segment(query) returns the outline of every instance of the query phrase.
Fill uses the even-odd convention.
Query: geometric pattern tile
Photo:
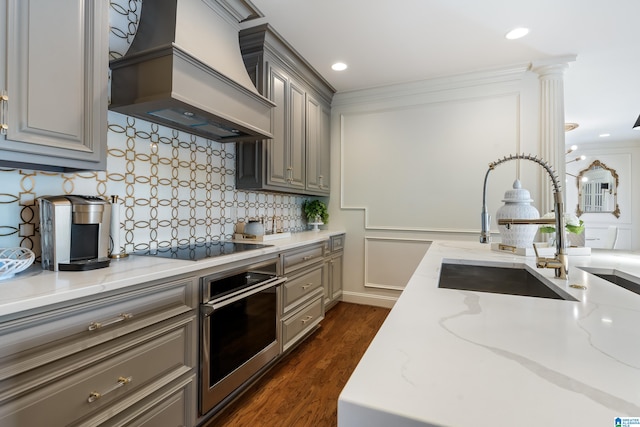
[[[100,196],[108,200],[117,195],[121,226],[119,239],[121,247],[125,252],[142,249],[172,246],[209,240],[230,240],[239,224],[254,218],[266,217],[267,228],[272,226],[271,218],[275,217],[278,229],[295,232],[304,230],[306,225],[301,211],[305,196],[235,190],[235,143],[223,144],[110,111],[108,115],[108,154],[106,171],[73,173],[57,173],[16,169],[0,170],[0,247],[23,246],[40,253],[39,216],[36,203],[37,197],[59,194],[79,194]]]
[[[120,223],[119,245],[125,252],[213,240],[230,240],[238,224],[254,218],[267,217],[267,227],[272,227],[271,219],[275,216],[278,229],[295,232],[304,230],[306,225],[302,213],[303,196],[235,190],[235,143],[223,144],[110,111],[108,111],[108,143],[107,172],[57,173],[16,169],[0,169],[0,248],[20,246],[31,249],[40,257],[39,214],[35,199],[42,196],[64,194],[96,195],[108,200],[117,195]],[[139,22],[142,0],[110,0],[109,59],[118,58],[124,54],[133,40]]]

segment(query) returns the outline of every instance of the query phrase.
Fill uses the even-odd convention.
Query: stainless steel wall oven
[[[281,348],[280,305],[281,286],[287,279],[278,276],[278,257],[264,261],[201,277],[200,338],[200,412],[203,416],[216,407],[220,407],[235,395],[239,389],[278,357]]]

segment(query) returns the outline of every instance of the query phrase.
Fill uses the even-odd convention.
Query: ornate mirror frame
[[[594,160],[588,167],[580,172],[576,179],[578,188],[578,204],[576,209],[576,213],[578,217],[585,213],[611,213],[618,218],[620,217],[620,209],[617,200],[617,191],[619,184],[619,177],[616,171],[606,166],[605,164],[598,160]],[[613,203],[615,207],[613,210],[600,211],[584,210],[582,206],[584,191],[583,183],[584,185],[583,179],[589,171],[597,170],[598,169],[602,169],[610,172],[612,177],[615,181],[614,188],[609,189],[609,194],[611,194],[613,198]]]

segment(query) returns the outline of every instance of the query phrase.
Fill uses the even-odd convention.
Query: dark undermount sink
[[[577,267],[584,271],[601,278],[630,291],[640,295],[640,278],[612,269],[607,269],[583,267]]]
[[[502,267],[473,264],[465,264],[443,261],[441,267],[438,287],[443,288],[525,296],[573,301],[578,301],[567,293],[559,289],[555,290],[523,267],[515,267],[511,265]]]

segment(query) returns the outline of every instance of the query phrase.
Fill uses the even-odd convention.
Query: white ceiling
[[[640,129],[631,129],[640,112],[640,0],[539,0],[535,1],[503,0],[252,0],[253,4],[266,15],[261,21],[267,22],[281,35],[340,92],[520,64],[556,56],[575,55],[577,60],[571,63],[565,74],[565,120],[579,124],[579,128],[566,134],[567,144],[604,143],[611,141],[640,141]],[[514,41],[505,40],[504,34],[518,25],[532,29],[527,37]],[[331,71],[330,66],[337,61],[347,62],[349,68],[342,72]],[[600,133],[611,133],[609,138],[598,138]]]

